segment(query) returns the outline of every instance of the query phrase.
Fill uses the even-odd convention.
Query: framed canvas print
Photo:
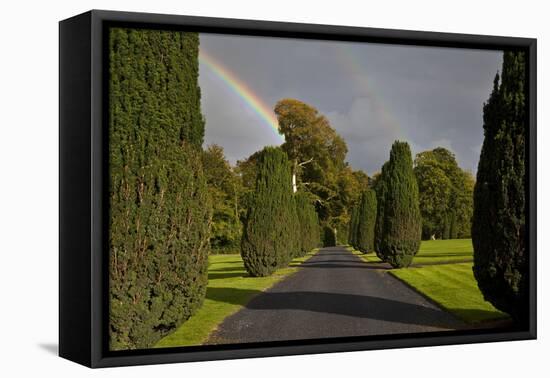
[[[94,10],[60,22],[60,198],[59,355],[90,367],[97,367],[530,339],[536,338],[536,43],[534,39],[237,20]]]

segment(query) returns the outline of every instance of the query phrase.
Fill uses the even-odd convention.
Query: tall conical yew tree
[[[364,253],[372,252],[374,249],[374,233],[377,211],[377,204],[376,193],[371,189],[367,189],[362,193],[360,205],[357,213],[356,240],[357,248]]]
[[[298,218],[296,210],[296,206],[291,184],[291,168],[286,153],[277,147],[266,147],[259,154],[255,189],[249,200],[249,206],[243,228],[243,233],[241,243],[241,254],[246,269],[251,276],[267,276],[273,273],[277,268],[286,266],[297,252],[299,247],[298,232]]]
[[[382,244],[384,221],[384,206],[386,195],[386,184],[384,180],[389,162],[385,162],[382,167],[381,171],[376,180],[375,190],[377,197],[377,214],[375,226],[374,237],[374,248],[377,255],[383,261],[383,255],[379,252],[382,248]]]
[[[305,254],[318,246],[320,242],[320,234],[318,217],[314,206],[306,192],[297,192],[295,195],[296,204],[298,216],[299,227],[297,227],[297,232],[299,232],[298,238],[300,242],[299,256],[304,256]]]
[[[419,249],[421,236],[421,217],[419,207],[419,195],[417,183],[413,170],[413,163],[409,143],[397,141],[392,146],[389,160],[383,167],[380,179],[381,182],[377,184],[378,198],[378,213],[376,229],[377,234],[376,241],[376,252],[380,258],[397,268],[409,266]]]
[[[348,237],[348,241],[351,246],[355,248],[357,248],[357,241],[356,241],[358,221],[358,211],[360,206],[360,202],[359,204],[357,204],[352,208],[350,221],[349,224]]]
[[[110,256],[109,277],[110,307],[109,327],[110,346],[111,350],[150,348],[162,337],[188,319],[201,304],[206,292],[210,220],[210,208],[206,184],[201,165],[200,149],[204,133],[204,124],[200,109],[200,89],[198,85],[198,52],[199,38],[196,33],[136,29],[114,28],[109,30],[109,177],[110,223],[109,232]]]
[[[528,253],[526,246],[525,214],[526,210],[525,187],[526,178],[525,167],[526,131],[527,127],[525,53],[508,51],[503,54],[502,79],[499,84],[499,74],[495,77],[493,91],[483,109],[484,129],[485,138],[482,147],[474,193],[474,206],[472,230],[472,237],[474,249],[474,275],[485,298],[497,308],[510,314],[520,323],[527,321],[529,293],[528,280]]]

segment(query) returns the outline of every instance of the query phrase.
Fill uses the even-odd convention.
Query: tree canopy
[[[238,253],[239,249],[242,228],[240,218],[240,213],[242,212],[241,195],[243,190],[241,181],[229,163],[225,158],[223,148],[214,144],[207,147],[202,153],[202,158],[203,166],[208,186],[208,191],[213,204],[212,226],[210,238],[210,242],[213,253]]]
[[[350,212],[352,205],[358,201],[361,191],[368,186],[368,176],[363,171],[354,171],[345,160],[348,149],[344,140],[331,126],[327,118],[321,114],[312,106],[295,99],[283,99],[278,102],[274,108],[279,124],[279,130],[285,137],[285,142],[280,147],[286,152],[291,162],[293,172],[296,176],[298,189],[312,193],[320,221],[336,230],[337,242],[347,243],[347,227],[351,216]]]
[[[472,198],[473,194],[473,178],[470,173],[462,170],[459,166],[453,153],[445,148],[440,147],[417,154],[414,163],[414,171],[418,184],[420,196],[420,208],[422,216],[422,235],[425,240],[434,237],[439,239],[460,238],[465,238],[470,236],[471,219],[473,208]]]

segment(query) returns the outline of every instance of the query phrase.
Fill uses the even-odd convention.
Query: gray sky
[[[332,126],[345,140],[349,149],[347,160],[356,169],[362,169],[372,176],[388,158],[391,145],[395,139],[408,141],[414,154],[440,145],[454,152],[461,167],[475,173],[483,139],[482,120],[482,105],[487,99],[492,88],[492,81],[501,64],[502,52],[494,51],[390,45],[207,34],[201,34],[201,49],[246,85],[270,109],[282,98],[296,98],[315,107],[330,120]],[[206,119],[205,145],[216,143],[223,147],[229,161],[233,163],[268,145],[276,145],[282,143],[269,126],[208,64],[200,63],[200,84],[202,91],[202,110]]]

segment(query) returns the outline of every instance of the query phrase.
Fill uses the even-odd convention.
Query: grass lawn
[[[469,323],[476,323],[491,320],[507,319],[508,315],[497,310],[490,303],[485,301],[478,287],[472,271],[472,263],[453,263],[455,264],[436,265],[414,268],[408,268],[391,270],[390,273],[405,282],[437,303],[443,308]]]
[[[413,260],[413,264],[439,263],[454,262],[458,262],[473,261],[473,247],[471,239],[453,239],[449,240],[434,240],[422,241],[419,251]]]
[[[394,269],[389,272],[458,317],[469,323],[477,323],[492,320],[508,319],[508,315],[495,309],[490,303],[484,300],[472,272],[473,250],[471,239],[454,239],[450,240],[436,240],[422,241],[419,251],[413,260],[413,264],[426,265],[422,267],[412,267],[401,269]],[[347,249],[367,262],[376,263],[381,261],[374,253],[364,254],[348,246]]]
[[[473,248],[471,239],[452,239],[450,240],[434,240],[422,241],[420,247],[419,251],[413,259],[413,264],[453,263],[456,262],[466,262],[473,261]],[[353,250],[349,245],[347,248],[367,262],[382,262],[374,253],[364,254],[358,251]]]
[[[158,348],[167,347],[200,345],[204,343],[212,331],[228,316],[238,311],[255,295],[267,289],[285,277],[297,271],[299,265],[319,250],[314,250],[303,257],[294,259],[288,267],[279,270],[269,277],[250,277],[244,267],[240,254],[220,255],[209,255],[209,266],[208,271],[209,279],[206,296],[203,306],[192,317],[176,330],[159,341],[154,347]]]
[[[373,253],[364,254],[361,252],[348,245],[348,246],[345,247],[346,249],[366,262],[371,263],[383,262],[375,255],[377,254]]]

